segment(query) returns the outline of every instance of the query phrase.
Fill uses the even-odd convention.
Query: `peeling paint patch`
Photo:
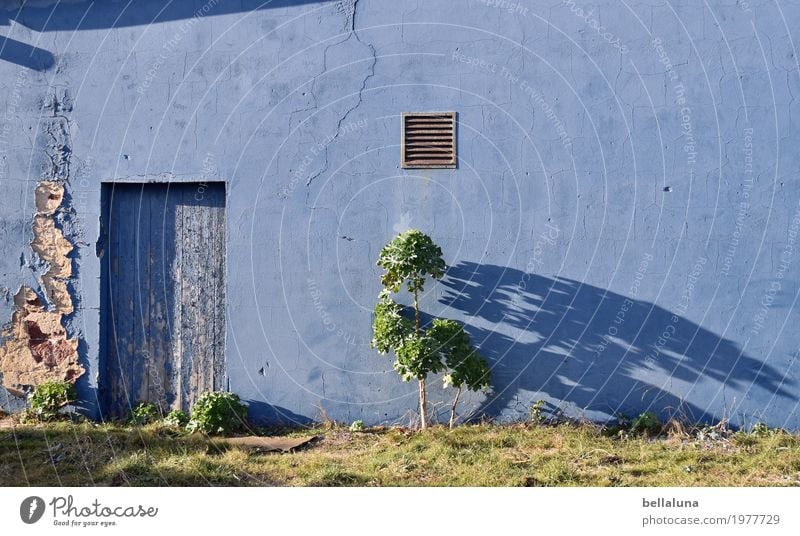
[[[15,310],[10,323],[3,331],[3,343],[0,347],[0,371],[2,375],[2,385],[13,394],[21,396],[43,382],[51,380],[64,380],[73,382],[86,371],[78,362],[78,340],[69,338],[62,322],[65,315],[73,314],[74,308],[67,284],[73,274],[70,256],[74,246],[56,225],[55,216],[64,199],[64,185],[54,181],[42,181],[37,186],[34,193],[36,210],[32,223],[33,237],[30,248],[47,266],[47,271],[40,277],[41,287],[50,306],[49,310],[34,290],[23,286],[14,297]]]
[[[60,206],[64,197],[64,187],[57,183],[52,181],[41,181],[38,185],[35,191],[35,204],[37,213],[52,215]]]
[[[13,394],[20,396],[42,382],[53,380],[64,380],[73,382],[86,372],[78,362],[78,339],[69,339],[62,323],[63,314],[53,311],[47,311],[36,293],[28,287],[22,287],[14,299],[16,309],[10,324],[3,333],[4,342],[0,349],[0,370],[2,374],[3,386]]]
[[[41,276],[41,282],[48,300],[57,312],[67,315],[72,313],[74,309],[72,299],[67,287],[67,281],[72,275],[72,262],[68,256],[73,249],[73,245],[65,238],[61,230],[56,225],[53,216],[61,205],[64,195],[64,185],[51,181],[42,181],[35,190],[35,201],[37,212],[33,220],[33,240],[30,246],[40,259],[49,265],[47,272]]]

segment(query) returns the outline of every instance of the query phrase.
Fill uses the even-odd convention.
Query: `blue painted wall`
[[[24,284],[36,286],[37,265],[30,250],[33,189],[42,178],[68,181],[69,210],[60,217],[75,245],[73,291],[78,309],[67,321],[88,372],[78,382],[86,411],[96,413],[100,271],[97,255],[101,181],[227,181],[228,387],[252,403],[254,417],[302,421],[327,416],[341,421],[408,422],[415,412],[415,385],[401,383],[387,358],[370,351],[371,311],[380,286],[374,261],[381,246],[398,232],[416,226],[439,242],[452,269],[443,283],[427,287],[425,312],[461,320],[493,364],[495,392],[465,397],[462,414],[478,411],[503,419],[525,418],[536,399],[574,416],[602,420],[647,409],[709,421],[727,418],[738,427],[758,420],[799,430],[798,319],[800,172],[800,75],[797,50],[800,4],[796,1],[533,1],[461,0],[325,2],[187,1],[38,3],[19,12],[2,3],[0,54],[0,216],[1,319],[11,319],[11,296]],[[459,112],[458,170],[402,170],[399,166],[400,113],[448,109]],[[442,414],[449,395],[433,383],[431,397]],[[6,409],[20,402],[0,395]]]

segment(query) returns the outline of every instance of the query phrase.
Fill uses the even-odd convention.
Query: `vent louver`
[[[402,127],[401,164],[402,168],[456,168],[456,112],[427,112],[425,113],[402,113]]]

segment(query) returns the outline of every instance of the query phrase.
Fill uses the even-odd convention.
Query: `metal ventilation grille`
[[[456,168],[456,139],[455,134],[456,112],[430,112],[428,113],[402,113],[402,158],[401,167],[406,168]]]

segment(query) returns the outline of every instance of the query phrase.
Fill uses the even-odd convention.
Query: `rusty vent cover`
[[[436,112],[414,113],[402,113],[402,127],[401,164],[402,168],[456,168],[456,112]]]

